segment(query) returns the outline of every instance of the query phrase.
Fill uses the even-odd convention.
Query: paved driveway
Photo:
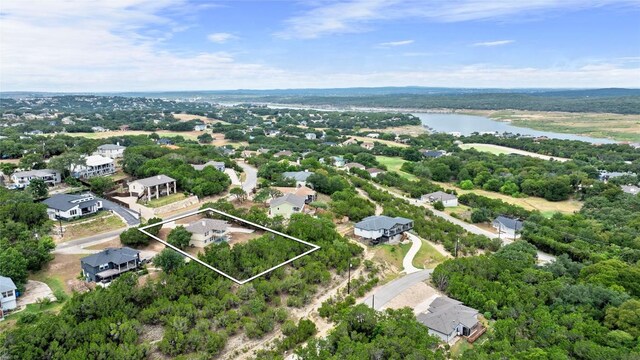
[[[245,181],[242,185],[243,190],[248,194],[249,194],[256,188],[257,184],[257,169],[249,164],[239,161],[236,163],[242,168],[246,175]]]
[[[103,198],[97,198],[102,201],[104,209],[112,211],[117,214],[125,220],[128,226],[137,226],[141,223],[135,212],[111,201]]]
[[[52,301],[56,301],[56,298],[48,285],[42,282],[32,280],[28,280],[25,286],[25,292],[21,296],[17,298],[17,304],[20,308],[29,304],[36,303],[39,299],[44,298],[48,298]]]
[[[414,285],[427,279],[431,276],[433,269],[426,269],[406,275],[390,282],[381,287],[372,295],[363,300],[362,303],[371,306],[373,302],[375,310],[380,310],[385,305],[397,296]]]

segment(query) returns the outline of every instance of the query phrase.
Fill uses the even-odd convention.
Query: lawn
[[[151,208],[155,208],[170,204],[184,199],[187,197],[182,193],[176,193],[166,196],[155,199],[153,199],[143,204],[146,206]]]
[[[416,181],[419,179],[412,174],[405,172],[401,170],[402,165],[407,161],[403,159],[398,157],[376,156],[376,160],[381,164],[387,167],[388,170],[396,172],[402,177],[412,181]]]
[[[570,161],[567,158],[555,157],[539,154],[509,147],[497,145],[490,144],[472,143],[467,144],[462,144],[458,146],[462,149],[474,149],[481,152],[486,152],[497,155],[506,154],[515,154],[532,157],[539,158],[545,160],[549,160],[553,159],[560,162]]]
[[[422,245],[420,249],[413,260],[413,265],[418,268],[429,269],[435,268],[439,264],[443,262],[446,258],[441,254],[431,245],[427,242],[423,240]]]
[[[126,227],[126,224],[121,219],[121,218],[107,211],[102,211],[102,214],[88,219],[79,219],[67,223],[63,222],[64,234],[62,241],[67,241],[110,231]]]
[[[349,135],[350,138],[353,138],[359,141],[366,142],[378,142],[382,144],[384,144],[391,147],[407,147],[410,145],[395,142],[393,141],[378,139],[360,136],[355,136]]]
[[[373,248],[374,254],[373,260],[375,261],[388,264],[396,268],[398,272],[403,270],[403,259],[411,247],[411,242],[403,244],[395,245],[381,244],[383,245],[377,245]],[[440,263],[447,259],[427,242],[423,240],[422,245],[420,249],[413,260],[413,265],[418,268],[427,269],[435,268]]]

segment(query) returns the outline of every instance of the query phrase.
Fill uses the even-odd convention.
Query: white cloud
[[[386,21],[404,21],[409,18],[418,18],[433,22],[456,22],[478,20],[498,19],[513,20],[523,15],[529,20],[531,14],[540,14],[551,11],[576,11],[586,8],[610,5],[631,6],[638,7],[638,0],[529,0],[525,1],[491,0],[430,1],[418,0],[349,0],[340,2],[320,2],[305,12],[285,20],[285,28],[275,35],[284,38],[296,38],[309,39],[334,34],[365,32],[373,27],[373,24]]]
[[[401,41],[385,42],[378,44],[378,46],[385,47],[394,47],[408,45],[414,43],[414,40],[403,40]]]
[[[473,46],[480,47],[492,47],[505,45],[510,44],[516,42],[513,40],[497,40],[499,41],[480,42],[474,43]]]
[[[220,44],[225,43],[231,40],[237,39],[238,37],[232,34],[228,33],[221,32],[219,33],[213,33],[208,35],[207,38],[209,41]]]

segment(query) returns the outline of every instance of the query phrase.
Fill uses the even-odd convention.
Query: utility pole
[[[372,309],[376,310],[375,309],[375,294],[373,294],[372,297]]]
[[[351,270],[352,264],[350,260],[349,264],[348,273],[348,286],[347,291],[348,289],[348,296],[350,293],[350,286]]]
[[[459,238],[456,238],[455,251],[455,256],[453,257],[457,258],[458,250],[458,248]]]
[[[63,229],[61,219],[62,218],[58,217],[60,229],[60,235],[62,239],[63,236]]]

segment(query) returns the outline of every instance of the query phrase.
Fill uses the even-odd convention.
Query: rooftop
[[[385,215],[379,216],[370,216],[355,224],[355,228],[356,227],[363,230],[375,231],[383,229],[390,229],[399,224],[404,225],[409,224],[413,221],[407,218],[397,217],[393,218]]]
[[[278,206],[284,204],[284,203],[288,203],[299,208],[300,208],[304,207],[305,203],[305,197],[297,195],[291,194],[287,194],[283,196],[272,200],[271,199],[270,206],[271,207]]]
[[[125,147],[120,145],[114,144],[105,144],[98,146],[99,151],[100,150],[123,150],[127,148]]]
[[[225,162],[210,161],[204,164],[192,164],[192,167],[196,170],[200,171],[204,169],[207,166],[211,166],[215,168],[219,167],[223,167],[225,166]]]
[[[98,202],[93,195],[89,194],[78,195],[64,194],[56,194],[43,201],[42,203],[46,204],[48,208],[63,211],[67,211],[77,206],[79,206],[81,209],[88,208],[94,205]]]
[[[227,221],[212,219],[203,219],[190,223],[186,228],[186,230],[192,233],[199,234],[203,234],[209,231],[214,230],[218,230],[223,231],[227,229],[229,225]]]
[[[460,323],[468,328],[474,327],[478,322],[477,318],[478,310],[462,305],[462,303],[448,297],[442,296],[434,299],[429,308],[427,313],[422,313],[417,316],[417,320],[429,328],[438,332],[445,334],[450,334]]]
[[[93,155],[85,157],[85,161],[87,166],[91,166],[91,167],[95,166],[99,166],[113,163],[113,159],[99,155]]]
[[[500,215],[493,221],[499,223],[504,227],[509,229],[520,230],[522,229],[524,223],[520,220]]]
[[[86,257],[80,259],[82,263],[86,263],[90,266],[95,267],[104,264],[112,263],[119,264],[127,262],[138,258],[139,251],[127,247],[121,248],[108,248],[98,253],[90,255]]]
[[[175,181],[176,180],[168,176],[162,174],[154,176],[142,179],[140,179],[130,182],[133,183],[138,183],[146,187],[160,185]]]
[[[441,200],[439,201],[455,200],[457,197],[455,195],[443,192],[444,191],[437,191],[432,193],[423,195],[422,197],[425,198],[432,200]]]
[[[12,176],[19,177],[40,176],[50,176],[54,174],[58,173],[58,171],[49,169],[40,169],[38,170],[20,171],[14,172]]]
[[[12,279],[8,277],[0,276],[0,292],[5,292],[7,291],[16,290],[17,288],[15,284],[12,280]]]
[[[286,178],[293,179],[297,181],[305,181],[309,178],[308,177],[314,174],[313,172],[305,171],[300,171],[296,172],[284,172],[282,177]]]

